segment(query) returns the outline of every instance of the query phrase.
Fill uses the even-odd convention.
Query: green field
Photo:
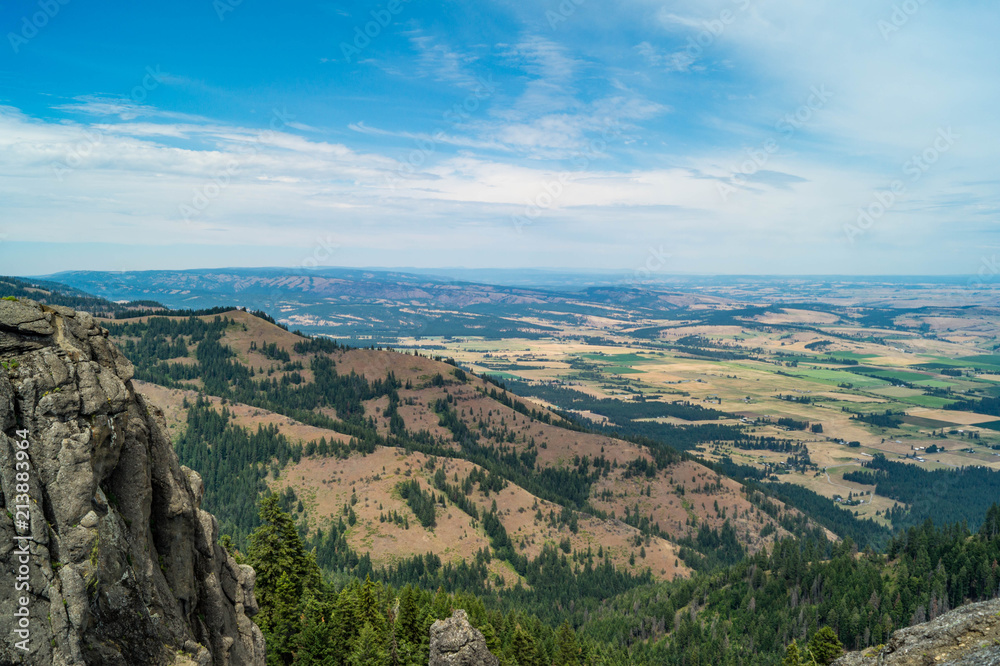
[[[978,355],[974,356],[962,357],[958,360],[965,362],[965,364],[979,366],[977,367],[991,366],[1000,370],[1000,355]]]
[[[649,355],[633,353],[611,354],[591,353],[580,353],[578,356],[589,360],[600,361],[613,364],[626,365],[640,363],[650,363],[662,361],[666,356],[661,354],[655,355]]]
[[[902,402],[923,407],[938,409],[943,408],[951,404],[955,401],[953,400],[936,396],[920,395],[919,396],[901,397],[896,399]]]
[[[942,388],[946,389],[953,388],[956,384],[952,382],[934,379],[919,381],[915,382],[911,382],[917,386],[933,388]]]
[[[859,361],[870,358],[875,358],[876,354],[865,354],[853,352],[840,351],[838,352],[834,352],[827,354],[828,356],[839,359],[853,360],[857,360]]]
[[[885,370],[877,368],[852,368],[850,372],[856,374],[860,374],[883,379],[889,381],[901,381],[909,383],[920,381],[930,381],[931,379],[928,375],[909,371]]]
[[[643,371],[629,366],[615,365],[602,366],[602,370],[603,370],[611,374],[641,374]]]
[[[860,374],[856,374],[841,370],[831,370],[819,368],[783,368],[781,372],[791,376],[836,386],[843,383],[848,383],[856,387],[871,387],[884,385],[886,381]]]

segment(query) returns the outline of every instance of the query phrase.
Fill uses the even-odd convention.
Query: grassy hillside
[[[294,493],[300,522],[313,534],[336,524],[353,495],[354,522],[345,532],[345,540],[357,553],[368,553],[377,567],[429,552],[452,564],[465,561],[482,549],[490,553],[490,584],[525,584],[525,563],[540,557],[547,545],[580,558],[589,552],[632,574],[667,579],[688,574],[691,566],[704,567],[733,562],[783,537],[817,530],[800,513],[750,491],[663,444],[649,446],[586,430],[541,406],[441,360],[380,349],[347,349],[320,339],[307,339],[242,310],[198,317],[157,317],[107,322],[111,333],[137,366],[137,375],[167,412],[179,440],[189,427],[185,413],[201,393],[212,398],[205,408],[225,408],[234,425],[250,429],[273,428],[296,448],[294,458],[248,460],[262,477],[254,488]],[[410,479],[438,497],[440,522],[432,528],[421,526],[397,488]],[[516,557],[503,559],[484,529],[484,515],[493,513],[502,524]],[[230,523],[238,543],[255,525],[248,509]],[[505,484],[503,490],[484,492],[482,484],[465,482],[471,476],[495,476]],[[219,498],[214,510],[225,516],[230,498]],[[476,517],[457,507],[456,500],[476,507]],[[407,516],[408,527],[387,516]],[[451,499],[445,486],[462,487]],[[188,450],[198,450],[194,436]]]

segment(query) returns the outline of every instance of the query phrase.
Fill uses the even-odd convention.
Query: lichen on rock
[[[498,666],[499,659],[489,651],[483,634],[469,623],[466,612],[458,608],[449,619],[434,622],[430,630],[430,651],[429,666]]]

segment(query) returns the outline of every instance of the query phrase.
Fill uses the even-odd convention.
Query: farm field
[[[640,423],[647,427],[715,424],[742,427],[752,436],[787,441],[801,451],[741,450],[730,443],[700,444],[691,451],[707,461],[727,461],[761,470],[780,482],[800,485],[832,500],[863,492],[869,496],[848,509],[857,516],[886,523],[885,512],[900,503],[878,494],[877,488],[844,481],[843,474],[878,455],[928,470],[983,466],[1000,470],[1000,420],[994,415],[947,408],[962,400],[995,396],[998,355],[980,352],[997,341],[983,335],[979,321],[970,322],[970,331],[962,331],[960,321],[949,318],[947,336],[923,331],[843,326],[843,319],[829,313],[788,310],[747,324],[692,325],[686,321],[648,320],[642,327],[605,317],[594,327],[579,319],[574,326],[563,326],[559,335],[532,339],[492,340],[486,337],[399,338],[400,347],[430,348],[475,372],[490,375],[509,384],[513,390],[584,421],[609,427]],[[718,418],[703,420],[675,416],[679,404],[723,412]],[[574,409],[582,394],[599,403]],[[649,415],[628,418],[638,403]],[[780,324],[810,327],[789,331]],[[795,464],[804,454],[809,465]]]

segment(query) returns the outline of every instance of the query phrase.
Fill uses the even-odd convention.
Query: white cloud
[[[1000,81],[993,75],[1000,19],[964,4],[927,3],[897,32],[884,39],[877,22],[892,13],[891,5],[857,1],[804,3],[787,0],[675,0],[666,12],[659,0],[623,2],[617,18],[582,11],[550,36],[525,33],[487,54],[475,47],[466,53],[425,32],[408,35],[418,58],[408,67],[428,79],[475,90],[478,71],[515,72],[467,118],[430,129],[401,121],[354,122],[345,136],[326,142],[327,133],[289,120],[273,131],[162,111],[150,106],[99,95],[77,98],[59,108],[77,121],[40,121],[10,107],[0,108],[0,208],[8,241],[45,238],[166,243],[181,237],[193,242],[308,245],[322,229],[344,233],[351,261],[385,265],[444,264],[457,251],[482,266],[524,261],[544,265],[627,266],[649,246],[668,241],[680,271],[801,270],[808,272],[921,272],[977,270],[979,246],[995,245],[1000,176],[994,154]],[[906,193],[852,246],[842,231],[882,188],[906,178]],[[568,37],[576,27],[591,36],[613,19],[644,27],[612,56],[608,45],[583,43]],[[908,180],[905,162],[933,145],[938,128],[952,126],[960,138],[918,180]],[[204,210],[185,224],[177,209],[235,162],[238,168]],[[787,136],[778,123],[800,109],[816,86],[826,86],[834,96]],[[780,148],[741,183],[733,174],[769,138]],[[698,50],[682,47],[725,11],[745,6]],[[560,190],[521,235],[510,222],[553,188]],[[431,140],[436,147],[413,168],[403,163],[413,147]],[[59,180],[52,166],[73,158],[74,167]],[[719,184],[733,184],[736,193],[721,197]]]

